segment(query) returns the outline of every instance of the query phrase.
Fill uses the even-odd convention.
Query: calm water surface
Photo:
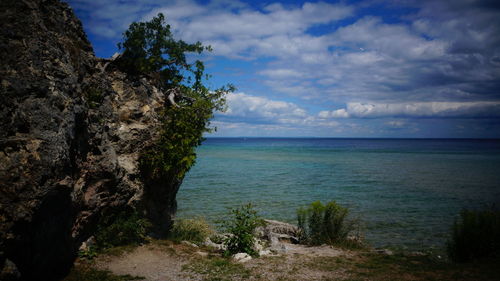
[[[363,220],[363,231],[370,244],[379,247],[396,247],[412,249],[429,248],[441,248],[446,240],[449,228],[461,208],[474,208],[494,204],[500,206],[500,140],[346,139],[234,138],[209,138],[198,149],[197,163],[187,175],[177,197],[179,217],[205,216],[212,223],[226,216],[228,209],[251,201],[263,217],[296,223],[296,209],[316,200],[327,201],[334,200],[350,208],[353,214]]]

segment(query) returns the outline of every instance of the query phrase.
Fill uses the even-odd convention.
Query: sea
[[[177,216],[181,218],[204,217],[215,226],[228,217],[229,210],[250,202],[262,217],[296,224],[296,210],[318,200],[324,202],[334,201],[350,209],[351,218],[360,222],[360,230],[368,244],[374,247],[393,248],[404,250],[443,250],[449,235],[451,226],[463,208],[476,209],[500,207],[500,140],[488,139],[375,139],[327,138],[207,138],[197,149],[197,161],[186,176],[177,196],[178,208]]]

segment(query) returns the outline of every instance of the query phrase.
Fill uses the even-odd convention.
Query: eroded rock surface
[[[129,77],[111,64],[102,72],[102,60],[96,58],[79,21],[68,5],[57,0],[2,0],[0,4],[0,138],[0,273],[6,270],[16,277],[16,269],[24,280],[51,280],[69,268],[79,246],[95,231],[96,225],[102,216],[128,208],[135,208],[152,219],[159,234],[166,229],[175,210],[175,198],[180,182],[150,181],[142,177],[139,168],[139,157],[142,150],[153,144],[157,136],[160,114],[166,99],[146,78]]]

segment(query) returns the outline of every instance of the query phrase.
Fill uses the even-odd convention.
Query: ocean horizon
[[[352,216],[361,221],[361,229],[368,243],[375,247],[389,247],[413,250],[431,249],[442,250],[448,237],[451,225],[462,208],[482,208],[500,203],[500,139],[374,138],[226,137],[208,137],[197,150],[197,163],[187,175],[178,193],[178,217],[204,216],[215,225],[227,215],[228,209],[251,202],[262,217],[296,223],[296,209],[318,200],[325,202],[333,200],[350,208]]]

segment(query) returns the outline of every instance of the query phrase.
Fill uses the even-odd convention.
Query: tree
[[[125,40],[117,45],[123,52],[117,63],[121,69],[133,76],[145,76],[154,82],[158,89],[165,92],[174,90],[189,99],[180,100],[181,106],[166,106],[162,113],[162,123],[158,140],[155,145],[146,149],[141,158],[141,168],[148,177],[155,179],[170,180],[181,179],[195,162],[195,147],[201,144],[203,137],[203,133],[211,131],[209,120],[213,117],[215,111],[221,111],[225,109],[225,94],[235,90],[234,86],[228,85],[215,90],[208,89],[202,82],[210,77],[204,74],[204,63],[198,59],[189,64],[186,54],[191,53],[200,54],[204,51],[211,51],[211,46],[204,46],[199,42],[189,44],[181,40],[175,40],[170,30],[170,26],[166,24],[164,16],[160,13],[149,22],[133,22],[123,36]]]
[[[204,69],[204,64],[200,61],[191,64],[187,62],[186,53],[189,52],[200,54],[205,50],[211,51],[210,46],[203,46],[199,41],[193,44],[189,44],[181,40],[175,40],[169,26],[165,22],[164,14],[160,13],[149,22],[135,22],[130,25],[128,30],[124,32],[124,42],[118,44],[118,48],[123,51],[122,55],[118,63],[127,73],[135,75],[148,75],[155,78],[159,82],[158,86],[162,89],[168,89],[179,85],[184,78],[183,71],[193,72],[191,73],[202,75],[196,75],[197,82],[201,83]],[[196,68],[194,71],[193,66]]]

